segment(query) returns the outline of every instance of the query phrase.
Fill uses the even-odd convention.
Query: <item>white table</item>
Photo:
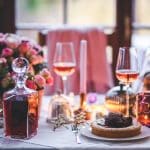
[[[124,150],[122,149],[135,150],[150,150],[150,138],[139,140],[127,142],[109,142],[97,140],[98,141],[91,139],[87,138],[80,135],[82,142],[82,144],[76,144],[74,135],[71,131],[71,130],[63,128],[57,129],[55,132],[50,129],[49,124],[46,123],[46,117],[48,105],[50,98],[49,96],[44,96],[43,101],[41,118],[39,124],[38,134],[34,137],[32,139],[26,140],[16,140],[4,138],[2,135],[2,131],[1,129],[0,145],[0,149],[30,149],[51,149],[74,150],[79,149],[92,150],[96,150],[100,149],[101,150],[115,150],[119,149]],[[150,128],[149,131],[150,133]]]

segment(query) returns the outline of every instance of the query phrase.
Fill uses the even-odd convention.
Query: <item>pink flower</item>
[[[53,77],[52,76],[46,79],[46,84],[53,85]]]
[[[4,34],[2,33],[0,33],[0,38],[3,38],[4,36]]]
[[[51,75],[47,68],[45,68],[40,72],[40,76],[41,75],[46,79],[50,77]]]
[[[37,87],[34,81],[32,80],[28,80],[30,79],[26,80],[26,86],[29,88],[36,90],[37,88]]]
[[[4,38],[4,34],[0,33],[0,41],[1,43],[5,43]]]
[[[8,47],[12,49],[14,49],[18,47],[20,43],[19,37],[17,35],[13,34],[6,34],[5,38],[5,42],[7,46]]]
[[[38,64],[43,63],[43,57],[39,55],[32,55],[30,58],[30,63],[31,61],[32,65],[34,65]]]
[[[29,65],[28,69],[28,73],[29,72],[32,74],[34,74],[34,69],[32,65]]]
[[[5,58],[0,58],[0,64],[5,64],[7,61]]]
[[[40,76],[41,74],[45,79],[47,84],[52,85],[53,83],[53,77],[52,77],[50,72],[49,72],[47,68],[45,68],[40,72]]]
[[[45,78],[40,75],[35,75],[34,80],[38,87],[40,88],[44,88],[44,87],[46,83],[45,79],[43,79]]]
[[[9,48],[4,48],[2,51],[2,56],[5,57],[12,56],[13,52],[13,50]]]
[[[37,52],[39,52],[42,48],[40,45],[34,44],[33,48],[36,49]]]
[[[47,69],[41,70],[46,67],[46,65],[44,59],[44,54],[42,48],[42,47],[35,42],[28,38],[21,37],[17,35],[13,34],[4,34],[0,33],[0,72],[1,76],[0,83],[0,92],[0,96],[7,90],[8,90],[14,87],[17,76],[16,75],[13,71],[11,67],[12,61],[17,57],[22,57],[26,58],[29,62],[28,72],[27,75],[26,86],[32,89],[36,90],[40,90],[44,88],[45,84],[49,84],[52,85],[53,81],[53,79],[50,73]]]
[[[22,42],[19,46],[19,52],[22,54],[28,53],[26,52],[29,51],[32,47],[32,46],[29,41],[22,41]]]
[[[30,50],[30,54],[33,55],[37,55],[39,53],[34,49],[33,48]]]

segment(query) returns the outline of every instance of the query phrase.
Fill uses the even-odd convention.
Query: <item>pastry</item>
[[[113,138],[123,138],[132,137],[137,135],[141,133],[141,125],[138,123],[134,123],[130,117],[123,117],[123,116],[119,114],[115,115],[116,114],[112,113],[108,115],[103,122],[104,123],[99,122],[98,120],[94,122],[91,124],[92,132],[95,135],[104,137]]]

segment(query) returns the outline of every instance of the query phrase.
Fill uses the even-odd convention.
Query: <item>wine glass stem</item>
[[[63,86],[63,94],[66,95],[67,93],[67,77],[66,76],[62,76]]]
[[[130,84],[127,84],[127,88],[126,93],[127,91],[126,96],[126,116],[129,117],[130,113],[129,115],[130,111],[130,103],[129,90]]]

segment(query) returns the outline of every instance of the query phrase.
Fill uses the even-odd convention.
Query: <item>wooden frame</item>
[[[15,0],[0,0],[0,21],[1,19],[0,24],[0,32],[7,33],[15,33],[16,28],[15,27]]]
[[[117,4],[116,15],[117,15],[116,20],[116,26],[114,32],[112,34],[108,35],[107,36],[108,45],[110,45],[111,46],[113,50],[112,57],[112,66],[113,78],[115,85],[118,84],[118,80],[116,78],[115,74],[116,62],[119,49],[119,47],[124,46],[130,46],[131,44],[132,27],[133,17],[132,18],[133,10],[133,6],[134,0],[116,0]],[[39,32],[39,42],[41,45],[45,45],[46,39],[46,34],[47,34],[45,30]]]

